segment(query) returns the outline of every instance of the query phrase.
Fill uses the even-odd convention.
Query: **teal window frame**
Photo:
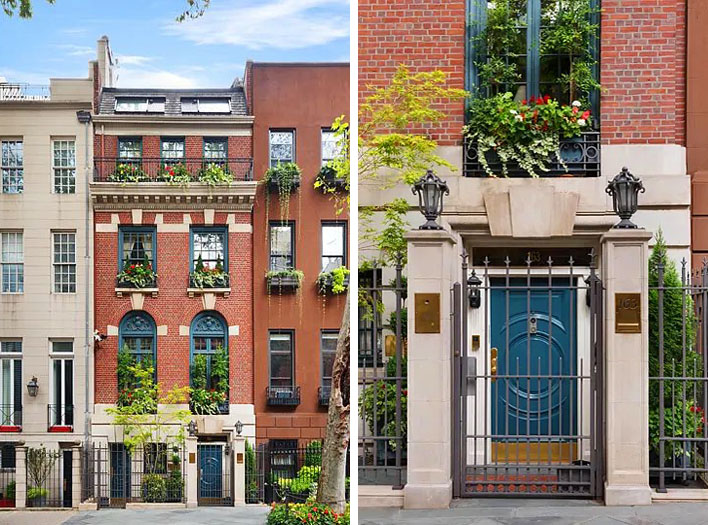
[[[207,389],[214,387],[211,376],[212,360],[219,345],[213,340],[221,339],[222,347],[228,353],[228,326],[223,316],[219,313],[215,311],[203,311],[196,315],[190,326],[190,386],[192,386],[192,374],[195,355],[203,355],[207,356]],[[196,339],[204,339],[205,345],[204,349],[197,349]],[[211,322],[199,322],[210,318]]]
[[[181,162],[185,162],[186,156],[186,152],[185,137],[161,137],[160,142],[160,157],[162,165],[167,163],[174,164]],[[181,143],[182,147],[182,153],[181,157],[165,157],[165,153],[164,146],[167,143]]]
[[[142,362],[146,355],[151,356],[155,377],[157,377],[157,341],[156,324],[151,315],[144,311],[130,311],[122,319],[119,325],[119,342],[118,351],[122,352],[125,345],[127,344],[126,339],[136,342],[132,347],[129,343],[128,345],[131,349],[130,354],[134,356],[137,362]],[[149,350],[147,344],[144,344],[146,339],[149,344]],[[141,322],[131,323],[135,319]]]
[[[124,240],[125,234],[134,234],[138,233],[143,234],[150,234],[152,237],[152,257],[150,261],[154,271],[157,272],[157,233],[155,227],[147,226],[139,227],[133,226],[119,227],[118,252],[118,272],[121,272],[124,268],[125,259],[124,246]]]
[[[221,234],[223,238],[223,255],[222,262],[225,273],[229,273],[228,232],[228,228],[224,226],[207,227],[199,226],[190,228],[190,250],[191,272],[195,269],[198,256],[195,253],[195,236],[199,234]],[[206,259],[202,258],[205,264],[213,259]],[[216,258],[212,261],[216,264]]]

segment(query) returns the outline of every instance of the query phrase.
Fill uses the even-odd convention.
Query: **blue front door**
[[[122,500],[128,497],[130,490],[130,457],[128,451],[123,443],[111,443],[109,448],[110,452],[110,495],[111,499]]]
[[[199,498],[206,500],[219,499],[223,497],[222,490],[222,452],[223,450],[221,445],[198,445],[200,475],[199,486]]]
[[[507,289],[505,279],[493,279],[491,285],[491,346],[497,349],[497,377],[491,384],[491,412],[493,440],[504,453],[498,455],[498,460],[509,459],[508,445],[514,443],[533,444],[537,451],[533,454],[538,457],[559,454],[550,450],[548,443],[561,443],[576,432],[576,386],[572,376],[578,375],[576,356],[576,291],[569,289],[568,279],[557,279],[552,283],[560,289],[549,290],[547,278],[532,279],[530,291],[526,291],[527,279],[511,279]],[[546,447],[545,452],[537,452],[542,443]]]

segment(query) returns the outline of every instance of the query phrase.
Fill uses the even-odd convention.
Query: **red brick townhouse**
[[[105,409],[118,403],[124,385],[118,385],[124,360],[153,365],[156,380],[165,392],[174,387],[190,386],[195,390],[189,402],[197,427],[200,467],[219,473],[228,471],[231,438],[238,434],[255,437],[253,385],[253,234],[252,211],[256,190],[252,167],[252,116],[248,113],[243,85],[237,82],[225,89],[185,90],[122,89],[98,85],[94,143],[94,171],[90,189],[94,228],[95,262],[94,270],[95,328],[102,335],[94,354],[95,382],[95,409],[92,424],[93,440],[110,448],[113,460],[121,457],[122,438]],[[124,487],[111,487],[111,496],[122,498]],[[116,463],[112,470],[130,468]]]
[[[254,213],[253,264],[256,438],[259,443],[269,442],[272,448],[289,448],[324,437],[332,363],[348,285],[348,240],[349,236],[348,211],[338,214],[336,198],[314,186],[318,176],[342,198],[344,189],[326,168],[327,162],[337,153],[337,138],[330,129],[334,120],[343,114],[349,122],[349,65],[342,63],[256,63],[247,64],[245,80],[248,92],[248,107],[254,117],[254,177],[260,181]],[[292,178],[287,178],[293,163],[298,167]],[[331,286],[338,278],[342,287]]]
[[[686,145],[686,0],[448,0],[359,0],[359,92],[362,102],[373,88],[389,84],[401,63],[413,73],[443,70],[449,87],[468,89],[471,98],[443,104],[446,119],[424,129],[438,142],[438,152],[456,168],[435,170],[449,189],[440,223],[445,229],[409,232],[407,278],[408,297],[407,384],[397,379],[396,396],[407,401],[382,412],[359,413],[359,483],[386,487],[360,487],[360,504],[382,504],[381,496],[406,507],[447,507],[452,497],[552,495],[595,497],[609,504],[652,502],[651,485],[664,478],[689,479],[705,473],[704,465],[663,461],[655,439],[649,444],[649,394],[660,379],[649,375],[649,357],[659,342],[648,340],[644,306],[642,336],[615,335],[615,293],[646,291],[649,235],[662,230],[672,260],[690,259],[691,206]],[[572,372],[561,383],[539,379],[548,370],[579,370],[590,361],[590,316],[600,300],[589,297],[569,308],[531,302],[539,274],[566,276],[594,274],[602,285],[606,324],[600,354],[606,374],[597,382],[596,411],[577,394],[585,380]],[[571,111],[590,110],[592,119],[576,118],[577,133],[560,141],[558,152],[546,156],[536,178],[529,171],[528,158],[518,152],[531,141],[512,144],[498,133],[508,115],[522,123],[553,98]],[[705,112],[700,95],[704,50],[700,23],[706,19],[697,2],[688,2],[694,27],[691,82],[691,171],[705,170]],[[613,229],[618,220],[606,186],[626,166],[645,186],[632,220],[642,229]],[[359,185],[359,202],[365,206],[381,206],[396,196],[409,199],[411,229],[423,223],[416,198],[406,184],[387,191],[370,182]],[[439,295],[440,326],[434,335],[418,329],[419,310],[417,292]],[[359,392],[364,396],[388,373],[380,362],[359,371]],[[694,224],[694,247],[700,256],[708,251],[705,233],[696,229],[705,222],[706,206],[702,203]],[[387,361],[381,345],[392,332],[377,322],[370,349]],[[407,427],[385,425],[399,409],[408,411]],[[508,299],[521,279],[530,286],[516,303]],[[460,282],[463,299],[453,309],[450,288]],[[394,276],[393,269],[384,267],[380,281],[387,284]],[[569,394],[564,402],[548,402],[559,390]],[[559,326],[572,327],[566,340],[559,339]],[[681,440],[662,436],[668,450]],[[389,319],[393,306],[387,304],[381,319]],[[373,328],[360,325],[360,338]],[[363,259],[373,259],[377,254],[359,252]],[[532,133],[550,130],[528,125]],[[506,154],[516,146],[516,160]],[[462,130],[475,117],[474,128]],[[573,289],[558,295],[571,298]]]

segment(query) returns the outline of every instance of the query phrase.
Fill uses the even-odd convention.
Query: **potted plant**
[[[135,183],[149,181],[149,176],[145,174],[140,165],[132,163],[118,163],[116,169],[109,177],[109,182]]]
[[[349,276],[350,272],[346,267],[342,266],[329,271],[320,273],[317,279],[317,286],[320,294],[326,294],[337,295],[345,293],[349,285]]]
[[[233,176],[226,165],[212,162],[205,165],[199,172],[197,176],[198,181],[212,186],[224,184],[230,184],[233,180]]]
[[[199,255],[195,265],[194,271],[190,273],[190,286],[194,288],[229,288],[229,274],[224,271],[223,264],[219,257],[214,268],[205,267],[201,255]]]
[[[147,255],[142,263],[130,263],[126,258],[122,271],[117,274],[118,287],[143,288],[150,288],[155,287],[157,275],[147,257]]]
[[[266,282],[269,293],[275,290],[280,291],[292,292],[300,288],[304,275],[303,271],[292,269],[288,269],[284,270],[273,270],[266,272]]]
[[[192,177],[186,166],[181,162],[173,164],[165,164],[160,170],[158,174],[158,180],[172,184],[184,185],[191,181]]]

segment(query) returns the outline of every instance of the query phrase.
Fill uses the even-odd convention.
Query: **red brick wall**
[[[144,310],[152,316],[157,326],[167,325],[167,336],[158,336],[157,351],[157,376],[165,389],[189,384],[190,336],[179,336],[179,325],[189,326],[195,316],[203,310],[201,297],[189,298],[186,291],[190,266],[189,255],[189,234],[157,232],[157,266],[159,293],[157,298],[145,297]],[[231,403],[253,403],[253,343],[252,310],[253,293],[252,284],[252,235],[248,233],[230,233],[228,243],[232,292],[228,298],[217,297],[215,310],[223,316],[229,326],[239,325],[239,336],[229,336]],[[119,326],[122,317],[132,309],[129,297],[118,298],[115,294],[115,281],[118,265],[118,233],[103,233],[95,232],[95,328],[107,334],[107,325]],[[118,348],[118,337],[110,336],[98,345],[95,355],[95,394],[97,403],[114,403],[117,397],[116,359]],[[183,223],[183,212],[163,212],[163,223]],[[95,224],[111,223],[111,213],[95,212]],[[236,223],[251,223],[251,213],[240,212],[235,214]],[[226,225],[227,213],[215,213],[214,225]],[[154,224],[155,212],[144,212],[142,225]],[[204,223],[202,211],[190,213],[193,224]],[[131,225],[131,213],[121,212],[119,216],[121,224]]]
[[[666,144],[685,144],[685,0],[603,0],[601,22],[601,82],[604,88],[601,104],[603,142],[607,144],[645,143]],[[442,70],[447,73],[450,87],[464,87],[465,0],[359,0],[359,96],[362,101],[373,87],[387,84],[399,65],[404,63],[414,71]],[[431,131],[431,136],[442,145],[460,144],[463,120],[463,103],[454,103],[443,107],[449,117]]]
[[[601,101],[603,143],[611,144],[636,143],[669,144],[685,144],[685,74],[686,70],[685,51],[686,47],[685,0],[602,0],[601,83],[605,89]]]

